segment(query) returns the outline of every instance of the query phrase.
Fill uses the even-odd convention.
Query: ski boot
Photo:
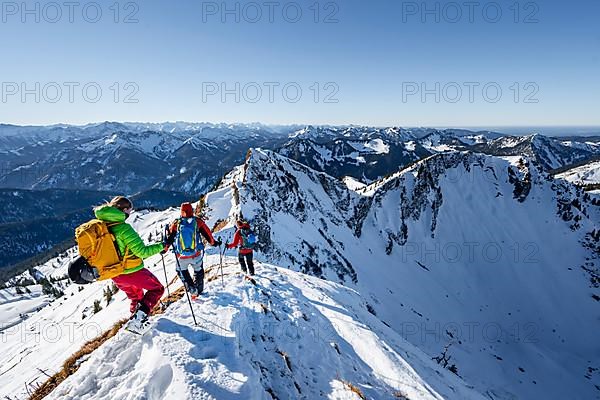
[[[148,307],[141,303],[138,303],[136,310],[133,314],[130,319],[125,326],[125,330],[140,335],[144,334],[149,328],[149,322],[148,320],[149,316],[149,312]]]

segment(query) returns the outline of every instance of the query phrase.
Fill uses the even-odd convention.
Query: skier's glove
[[[218,240],[217,238],[214,242],[213,246],[218,247],[222,245],[222,240],[219,238]]]
[[[173,245],[175,237],[175,235],[164,235],[162,239],[162,244],[167,248],[172,245]]]
[[[169,249],[169,245],[168,244],[166,245],[165,246],[163,250],[161,250],[160,254],[163,255],[167,253]]]

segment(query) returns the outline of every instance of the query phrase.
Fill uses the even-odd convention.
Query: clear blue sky
[[[390,125],[421,126],[600,125],[600,2],[594,0],[518,2],[510,1],[480,2],[471,9],[462,2],[425,2],[434,13],[422,15],[422,2],[382,1],[278,1],[271,7],[264,1],[238,3],[238,12],[223,15],[222,2],[141,0],[136,3],[120,2],[117,16],[112,1],[99,1],[102,16],[97,18],[94,3],[81,2],[71,8],[62,4],[60,10],[47,2],[26,2],[31,14],[19,3],[3,2],[0,29],[2,39],[0,122],[22,124],[83,123],[107,120],[130,121],[189,121]],[[230,93],[222,103],[220,84],[234,90],[238,81],[240,102]],[[285,101],[283,86],[288,84],[288,99],[294,99],[297,86],[303,91],[298,102]],[[67,82],[76,82],[71,103]],[[93,104],[96,87],[102,88],[102,96]],[[421,98],[422,84],[433,91]],[[298,22],[292,23],[299,8],[303,12]],[[22,82],[31,92],[23,98]],[[124,102],[128,93],[137,103]],[[236,2],[227,1],[228,8],[235,10]],[[88,84],[87,99],[82,92],[84,84]],[[115,81],[120,89],[115,103]],[[436,103],[436,82],[440,99]],[[263,90],[259,98],[256,84]],[[458,98],[457,85],[463,92]]]

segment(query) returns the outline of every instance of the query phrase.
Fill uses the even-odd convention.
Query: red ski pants
[[[164,292],[164,287],[158,279],[148,270],[144,268],[131,274],[125,274],[112,278],[117,287],[124,292],[131,301],[130,309],[133,314],[140,302],[146,308],[148,315],[160,299]]]

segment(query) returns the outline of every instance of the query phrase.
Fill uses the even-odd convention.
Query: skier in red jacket
[[[239,247],[238,257],[242,270],[246,274],[248,271],[251,276],[255,273],[253,262],[253,248],[248,242],[247,238],[251,231],[249,223],[243,220],[238,220],[236,223],[237,230],[234,236],[232,243],[226,243],[227,250]]]
[[[193,206],[189,203],[183,203],[181,206],[181,217],[174,221],[168,228],[167,245],[174,245],[175,254],[178,260],[177,269],[177,273],[189,292],[193,297],[202,293],[204,288],[204,270],[203,266],[204,246],[202,239],[203,236],[211,246],[221,246],[221,240],[215,240],[210,229],[201,218],[194,216]],[[188,269],[191,265],[194,271],[194,278],[193,280]]]

